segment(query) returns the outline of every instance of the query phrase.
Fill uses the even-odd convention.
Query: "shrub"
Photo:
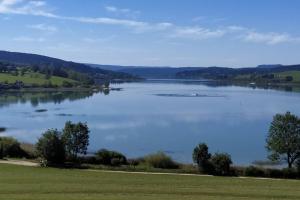
[[[36,149],[34,144],[26,143],[22,143],[21,142],[20,147],[26,154],[28,159],[29,158],[35,158],[37,157],[36,153]]]
[[[96,154],[96,158],[99,163],[105,165],[110,165],[117,166],[127,164],[127,160],[125,156],[122,154],[118,152],[114,151],[110,151],[105,149],[100,149]]]
[[[81,163],[92,164],[99,164],[98,160],[97,160],[96,156],[82,156],[84,157],[79,157],[79,159]]]
[[[298,174],[296,170],[291,168],[286,168],[282,169],[283,178],[294,179],[298,177]]]
[[[162,152],[157,152],[159,153],[151,154],[149,155],[144,158],[147,165],[148,165],[155,168],[170,169],[175,169],[179,168],[179,166],[176,162],[172,160],[172,158],[167,155],[166,154]]]
[[[65,87],[69,88],[74,86],[71,82],[65,81],[63,81],[62,86]]]
[[[27,157],[27,156],[26,152],[21,149],[20,144],[16,139],[9,137],[1,137],[0,140],[0,151],[1,155],[0,156],[1,158],[6,157],[19,157],[17,158]]]
[[[278,169],[267,169],[266,171],[266,175],[271,178],[283,178],[283,174],[282,170]]]
[[[293,76],[286,76],[285,79],[285,81],[289,82],[293,81]]]
[[[46,131],[38,141],[36,145],[37,154],[43,159],[47,161],[47,163],[54,164],[62,164],[65,160],[65,147],[63,142],[61,138],[61,134],[59,131],[52,129],[54,130],[50,130]]]
[[[230,166],[232,163],[232,161],[230,155],[225,153],[217,153],[213,155],[211,159],[211,163],[214,168],[214,174],[216,175],[225,176],[230,175]]]
[[[140,164],[140,160],[136,159],[128,159],[128,161],[127,161],[129,165],[135,167]]]
[[[122,159],[116,158],[112,158],[111,161],[111,165],[114,166],[120,166],[122,163],[123,162]]]
[[[245,169],[244,175],[246,176],[257,177],[264,177],[265,175],[265,173],[263,169],[252,166],[248,167]]]

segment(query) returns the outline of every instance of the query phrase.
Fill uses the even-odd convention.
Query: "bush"
[[[98,160],[97,160],[96,156],[82,156],[84,157],[79,157],[79,159],[81,163],[92,164],[99,164]]]
[[[114,166],[120,166],[122,163],[123,162],[122,159],[118,158],[112,158],[111,161],[111,165]]]
[[[282,169],[283,178],[292,179],[294,179],[298,177],[298,174],[296,170],[294,169],[289,168],[286,168]]]
[[[65,81],[63,81],[62,86],[65,87],[70,88],[74,86],[71,82]]]
[[[256,177],[265,177],[265,173],[264,170],[253,166],[249,166],[251,167],[247,167],[245,170],[244,174],[245,176]]]
[[[225,153],[217,153],[213,155],[211,159],[211,163],[214,168],[214,174],[217,175],[222,176],[226,176],[230,175],[230,166],[232,163],[232,161],[230,155]]]
[[[126,157],[122,154],[118,152],[115,151],[111,151],[104,149],[100,150],[96,153],[96,158],[98,163],[105,165],[109,165],[116,166],[123,165],[127,164],[127,160]]]
[[[62,164],[65,160],[65,147],[63,142],[61,138],[61,134],[59,131],[52,129],[54,130],[50,130],[46,131],[38,141],[36,145],[37,154],[43,159],[47,161],[47,163],[52,164]]]
[[[286,82],[292,82],[293,80],[293,76],[286,76],[285,79]]]
[[[36,150],[35,145],[28,143],[21,143],[20,146],[21,149],[25,152],[27,156],[25,157],[29,158],[33,159],[31,158],[35,158],[37,157],[36,152]]]
[[[179,168],[179,166],[176,162],[172,160],[172,158],[167,155],[166,154],[162,152],[157,152],[159,153],[151,154],[149,155],[144,158],[145,159],[145,163],[150,166],[155,168],[170,169],[175,169]]]
[[[140,160],[136,159],[130,159],[127,161],[129,165],[135,167],[140,164]]]
[[[267,176],[271,178],[283,178],[283,174],[282,170],[278,169],[267,169],[266,172]]]
[[[25,151],[21,149],[20,144],[16,139],[9,137],[1,137],[0,140],[0,158],[7,157],[16,157],[18,158],[27,157],[27,155]]]

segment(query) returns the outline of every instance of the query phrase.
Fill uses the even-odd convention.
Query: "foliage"
[[[61,138],[61,133],[58,131],[54,129],[45,132],[42,136],[38,141],[36,145],[37,154],[43,159],[50,163],[55,164],[60,164],[64,162],[65,158],[65,149],[64,144]]]
[[[122,154],[118,152],[114,151],[110,151],[105,149],[100,149],[96,154],[96,158],[99,163],[104,165],[108,165],[117,166],[127,164],[127,158]]]
[[[174,161],[173,161],[171,157],[162,152],[156,152],[158,153],[148,155],[144,157],[145,163],[150,166],[155,168],[170,169],[176,169],[180,166]]]
[[[127,162],[129,165],[135,167],[139,165],[140,163],[141,162],[137,159],[128,159]]]
[[[211,162],[214,168],[214,174],[217,175],[225,176],[230,175],[230,166],[232,163],[231,156],[229,154],[223,153],[215,153],[211,158]]]
[[[268,135],[267,140],[267,148],[270,153],[269,159],[276,161],[284,160],[288,163],[288,167],[291,168],[295,161],[300,158],[300,121],[298,117],[288,112],[284,115],[280,114],[275,115],[271,124]]]
[[[293,76],[286,76],[285,79],[287,82],[292,82],[293,80]]]
[[[9,137],[0,137],[0,158],[7,157],[16,157],[20,158],[25,157],[27,156],[26,152],[21,149],[20,144],[16,139]]]
[[[208,173],[210,170],[211,166],[209,160],[211,157],[211,155],[208,150],[208,146],[204,143],[202,143],[198,145],[194,148],[193,155],[193,160],[198,166],[200,172],[204,173]]]
[[[264,177],[265,175],[265,173],[263,169],[261,168],[256,167],[252,166],[250,166],[246,168],[244,174],[245,176],[258,177]]]
[[[21,142],[20,147],[25,153],[26,151],[27,157],[27,158],[31,158],[29,159],[35,158],[37,157],[35,145],[34,144],[26,143],[22,143]]]
[[[89,133],[90,131],[86,123],[78,122],[80,123],[73,123],[69,121],[68,122],[67,121],[63,130],[63,136],[62,136],[65,146],[67,154],[67,156],[71,159],[77,159],[78,154],[86,154],[89,143]]]

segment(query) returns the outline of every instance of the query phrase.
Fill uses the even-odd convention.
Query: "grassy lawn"
[[[70,79],[54,76],[51,76],[51,78],[47,80],[46,78],[45,80],[45,75],[38,73],[27,73],[22,76],[18,75],[19,76],[14,76],[10,74],[4,73],[0,73],[0,82],[4,82],[6,81],[9,83],[14,83],[17,81],[21,81],[25,84],[35,84],[42,85],[50,81],[51,81],[52,84],[55,85],[61,86],[62,85],[64,81],[72,83],[76,82],[75,81]]]
[[[289,71],[285,72],[275,74],[280,76],[279,77],[284,79],[286,76],[292,76],[293,78],[293,82],[300,82],[300,71]]]
[[[69,170],[46,168],[36,168],[32,167],[16,166],[0,164],[0,199],[11,200],[21,199],[26,200],[34,199],[47,200],[116,200],[177,200],[190,199],[213,200],[250,199],[300,199],[300,181],[290,180],[268,180],[246,179],[235,178],[213,177],[182,176],[172,175],[158,175],[128,174],[74,170]]]

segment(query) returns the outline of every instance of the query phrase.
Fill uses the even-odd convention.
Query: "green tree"
[[[279,114],[275,115],[271,124],[267,138],[267,143],[266,147],[270,153],[269,158],[274,161],[279,161],[284,160],[288,163],[288,167],[291,168],[296,160],[300,158],[300,121],[298,117],[294,115],[289,112],[285,114]]]
[[[65,160],[65,149],[64,144],[61,138],[61,134],[58,130],[54,129],[45,132],[42,136],[38,141],[36,145],[37,154],[48,162],[54,164],[60,164],[64,162]]]
[[[63,130],[63,138],[68,156],[72,159],[77,160],[78,153],[79,154],[86,154],[89,143],[89,129],[86,123],[82,123],[80,122],[76,124],[69,121],[68,122],[67,121]]]
[[[211,157],[211,155],[208,150],[208,146],[204,143],[202,143],[198,145],[194,148],[193,155],[193,160],[198,166],[200,172],[205,173],[209,172],[210,170],[210,164],[209,160]]]
[[[232,163],[231,156],[229,154],[225,153],[215,153],[211,158],[211,162],[214,168],[214,174],[217,175],[223,176],[230,175],[230,166]]]
[[[156,153],[148,155],[144,157],[145,163],[149,166],[156,168],[167,169],[175,169],[179,168],[179,166],[171,157],[167,155],[163,152],[162,153],[161,151]]]
[[[116,151],[110,151],[105,149],[101,149],[96,153],[96,157],[100,164],[107,165],[112,165],[119,166],[117,165],[127,164],[127,160],[125,156],[122,154]]]
[[[2,155],[2,157],[8,157],[6,156],[13,157],[26,157],[26,152],[25,152],[21,149],[20,144],[16,139],[9,137],[1,137],[0,140],[0,151]]]

